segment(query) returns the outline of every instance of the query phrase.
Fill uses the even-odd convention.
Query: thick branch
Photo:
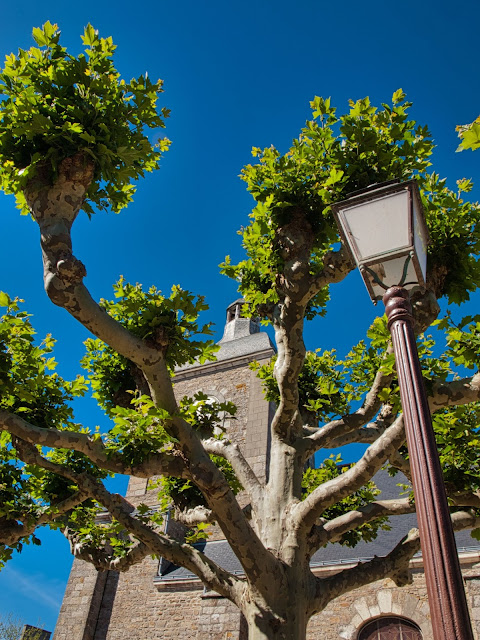
[[[23,524],[20,524],[16,521],[2,520],[0,524],[0,544],[13,545],[22,538],[31,535],[37,527],[48,524],[55,521],[86,500],[89,496],[80,490],[73,495],[60,502],[51,505],[49,509],[36,518],[32,518],[31,514],[25,514],[17,518],[17,520],[24,520]]]
[[[219,524],[227,537],[245,569],[250,568],[257,572],[255,559],[263,556],[266,563],[274,562],[273,556],[266,551],[249,524],[247,516],[239,505],[223,475],[210,459],[204,449],[199,439],[195,437],[182,447],[184,456],[177,456],[169,452],[153,454],[148,462],[133,467],[123,464],[120,456],[108,457],[99,440],[92,439],[87,435],[73,432],[39,428],[28,423],[18,416],[0,410],[0,429],[8,430],[12,434],[30,444],[36,444],[49,447],[72,449],[83,453],[102,468],[117,472],[143,477],[148,477],[161,474],[192,479],[202,491]],[[24,456],[24,461],[45,466],[40,455],[37,462]],[[61,467],[51,470],[61,475],[65,475]]]
[[[261,496],[262,488],[258,479],[237,445],[230,442],[224,439],[221,440],[213,438],[203,441],[203,444],[207,453],[222,456],[230,463],[236,475],[244,490],[246,491],[253,508],[261,502]]]
[[[278,352],[274,370],[274,375],[279,388],[280,398],[278,409],[272,422],[272,433],[277,436],[284,442],[290,444],[301,433],[302,423],[299,413],[298,377],[303,365],[306,350],[303,339],[303,329],[305,310],[310,299],[309,293],[310,279],[310,265],[314,236],[313,230],[303,210],[299,208],[290,210],[288,222],[277,229],[275,243],[283,262],[282,272],[277,274],[276,287],[279,297],[272,316]]]
[[[414,554],[421,549],[418,529],[412,529],[406,537],[385,557],[375,557],[366,563],[360,563],[353,568],[347,569],[327,578],[317,578],[316,596],[311,611],[315,613],[322,610],[329,601],[350,591],[388,577],[394,580],[399,587],[410,581],[409,563]],[[464,511],[452,513],[452,523],[455,531],[476,528],[480,526],[480,516]]]
[[[102,468],[112,472],[149,478],[155,475],[169,475],[177,477],[185,477],[185,465],[181,458],[174,455],[170,452],[154,453],[143,463],[136,465],[125,464],[122,455],[107,451],[101,439],[95,439],[87,434],[70,431],[62,431],[52,428],[47,429],[32,425],[19,416],[0,410],[0,430],[4,430],[15,436],[29,443],[54,448],[60,448],[74,450],[84,454],[94,463]]]
[[[158,532],[132,515],[134,508],[126,499],[119,495],[108,492],[100,482],[85,473],[77,474],[63,466],[44,459],[33,446],[27,445],[26,450],[22,453],[29,463],[35,464],[58,474],[72,481],[79,487],[80,491],[98,502],[131,534],[144,545],[132,553],[131,559],[138,558],[143,554],[144,547],[148,548],[150,553],[164,556],[173,563],[183,566],[193,572],[206,584],[220,594],[239,604],[241,588],[241,581],[222,569],[203,554],[191,546],[179,543],[165,535]],[[105,556],[93,554],[93,550],[85,551],[85,560],[91,555],[91,561],[106,563]]]
[[[319,429],[313,434],[304,439],[303,443],[305,459],[307,459],[320,448],[328,448],[332,446],[332,442],[336,442],[334,446],[342,446],[345,444],[356,441],[349,438],[349,433],[358,430],[359,435],[365,436],[364,430],[359,430],[374,417],[380,408],[382,403],[378,397],[379,393],[390,384],[393,376],[390,374],[385,374],[381,368],[377,372],[371,387],[365,398],[362,407],[352,414],[347,415],[338,420],[333,421],[325,425]],[[392,354],[392,348],[390,344],[385,355]]]
[[[190,545],[179,543],[167,536],[156,531],[131,515],[131,505],[126,499],[117,494],[111,494],[99,483],[90,478],[81,478],[82,489],[89,487],[96,500],[105,507],[116,520],[149,549],[150,553],[163,556],[173,563],[187,568],[200,578],[207,585],[221,595],[228,598],[239,605],[242,582],[221,568],[199,551]]]
[[[412,310],[415,321],[415,325],[414,330],[417,335],[425,331],[433,322],[437,317],[440,312],[440,307],[438,303],[437,298],[432,288],[423,291],[419,288],[413,290],[410,296],[410,300],[412,305]]]
[[[355,267],[348,251],[344,245],[337,251],[332,251],[326,254],[323,261],[324,266],[322,271],[315,276],[312,280],[308,294],[310,299],[314,297],[317,293],[330,284],[338,283],[344,279]]]
[[[406,514],[415,512],[415,506],[408,498],[403,499],[383,500],[376,501],[352,511],[344,514],[315,527],[314,533],[311,537],[310,547],[311,555],[320,547],[328,543],[334,543],[339,541],[344,534],[378,518],[387,517]]]
[[[480,508],[480,492],[461,492],[449,491],[447,486],[447,496],[452,505],[464,508],[468,507],[478,509]]]
[[[93,178],[94,168],[90,160],[80,152],[60,164],[56,181],[52,186],[47,170],[40,168],[35,176],[27,185],[24,192],[29,207],[40,228],[45,290],[53,303],[65,309],[90,331],[120,354],[137,365],[149,377],[155,377],[157,384],[157,398],[161,407],[173,413],[176,407],[171,381],[162,350],[148,346],[144,341],[132,334],[103,310],[92,298],[82,281],[86,275],[85,266],[72,253],[71,228],[83,204],[87,190]],[[162,394],[158,390],[161,385]]]
[[[296,303],[289,298],[285,298],[283,305],[278,305],[275,311],[273,323],[277,348],[277,357],[274,369],[274,376],[278,386],[280,398],[276,412],[272,422],[272,434],[279,437],[282,442],[291,443],[300,435],[303,423],[299,409],[299,397],[298,378],[303,365],[306,351],[303,339],[304,305]]]
[[[313,278],[308,276],[311,245],[311,227],[301,215],[292,216],[291,223],[280,229],[278,235],[283,257],[285,261],[284,272],[279,279],[278,287],[282,304],[277,306],[273,315],[273,323],[275,330],[278,353],[274,373],[280,392],[279,406],[272,424],[272,430],[285,442],[291,441],[292,435],[300,435],[302,422],[299,412],[298,377],[305,358],[305,348],[303,340],[303,325],[305,309],[309,301],[323,288],[332,283],[341,281],[353,267],[347,250],[343,247],[338,251],[328,253],[324,259],[324,270]]]
[[[264,563],[274,565],[275,561],[272,555],[265,549],[249,524],[247,516],[238,503],[222,473],[209,458],[198,438],[194,437],[181,447],[183,456],[177,456],[169,452],[153,454],[148,462],[133,467],[123,463],[120,455],[108,457],[99,440],[93,440],[87,435],[73,432],[39,428],[8,412],[0,411],[0,428],[32,445],[36,444],[47,447],[72,449],[83,453],[102,468],[116,472],[129,474],[141,477],[148,477],[161,474],[192,479],[202,491],[216,519],[229,541],[244,569],[256,573],[260,571],[257,565],[258,558],[262,557]],[[53,472],[65,475],[60,468]],[[40,458],[38,462],[31,462],[42,466]]]
[[[325,509],[346,497],[364,485],[380,469],[391,453],[399,448],[405,440],[403,425],[403,418],[401,415],[392,426],[388,428],[380,438],[370,446],[360,460],[346,472],[316,488],[305,500],[297,505],[294,511],[293,519],[296,525],[308,531],[314,525],[315,521]]]
[[[448,382],[443,382],[435,383],[428,399],[431,413],[450,406],[455,406],[467,404],[480,401],[480,372],[477,372],[474,376],[460,380],[456,380]]]
[[[375,557],[370,561],[358,564],[352,568],[346,569],[330,577],[316,579],[316,594],[311,609],[312,613],[316,613],[324,609],[328,602],[352,590],[372,583],[378,580],[390,577],[396,582],[398,586],[402,586],[411,580],[408,569],[410,560],[420,548],[420,541],[417,529],[412,529],[406,537],[385,557]]]

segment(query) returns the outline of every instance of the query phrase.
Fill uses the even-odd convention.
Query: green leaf
[[[95,30],[90,23],[86,26],[84,33],[84,35],[82,38],[84,44],[88,46],[94,45],[98,39],[98,31]]]
[[[4,292],[0,291],[0,306],[3,307],[9,307],[11,303],[11,301],[8,295]]]
[[[45,34],[43,30],[37,27],[35,27],[32,31],[32,35],[36,43],[40,46],[45,46],[47,45],[49,41]]]
[[[395,105],[396,104],[404,100],[406,96],[402,89],[397,89],[399,90],[395,91],[392,97],[392,101]]]

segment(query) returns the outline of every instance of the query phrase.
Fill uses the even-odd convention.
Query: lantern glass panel
[[[423,214],[419,206],[417,198],[413,197],[413,212],[414,240],[415,250],[424,280],[426,280],[427,258],[427,247],[428,239],[426,235],[426,228],[424,222],[422,225],[423,218]]]
[[[402,280],[406,264],[408,259],[408,266],[404,282],[409,284],[405,288],[410,289],[413,283],[418,283],[418,277],[415,270],[414,261],[404,254],[402,256],[369,265],[368,268],[375,273],[378,278],[383,284],[383,288],[377,283],[371,273],[366,269],[362,272],[364,280],[369,282],[374,298],[381,299],[385,291],[385,287],[398,285]]]
[[[409,194],[406,189],[398,193],[390,194],[377,199],[364,202],[344,209],[343,212],[357,261],[362,262],[371,258],[411,246],[408,217],[410,208],[409,203]]]

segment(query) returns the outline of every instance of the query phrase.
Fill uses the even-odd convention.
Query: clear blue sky
[[[187,0],[180,2],[107,2],[99,0],[76,3],[22,1],[3,5],[0,56],[32,45],[31,30],[49,20],[60,25],[63,43],[74,52],[80,51],[80,34],[88,22],[118,45],[116,63],[124,78],[144,73],[165,79],[164,104],[173,111],[165,132],[174,143],[162,162],[162,170],[141,183],[134,204],[119,216],[102,214],[89,221],[83,215],[74,228],[74,252],[88,267],[88,284],[96,297],[108,297],[118,275],[167,290],[173,283],[206,295],[220,338],[226,305],[236,297],[235,285],[219,274],[217,266],[229,252],[235,260],[242,256],[237,230],[247,219],[252,203],[237,175],[244,164],[251,161],[250,147],[275,145],[284,152],[309,115],[309,101],[316,95],[331,96],[341,113],[349,100],[369,96],[374,103],[386,102],[400,86],[414,103],[413,118],[430,127],[437,145],[433,166],[454,187],[456,178],[479,176],[480,152],[454,153],[458,143],[454,125],[470,122],[480,113],[480,85],[478,81],[478,2],[405,1],[401,4],[376,0],[366,3],[345,0],[340,3],[305,0],[245,0],[238,2]],[[63,376],[75,376],[86,335],[65,312],[50,305],[43,291],[38,231],[32,220],[18,216],[11,198],[0,194],[2,221],[2,264],[0,288],[25,299],[40,336],[51,331],[58,339],[57,357]],[[71,562],[66,542],[60,537],[46,536],[41,550],[27,548],[0,576],[0,613],[15,612],[27,622],[53,630]],[[332,293],[337,311],[307,330],[308,347],[338,348],[341,352],[362,337],[376,312],[357,276],[353,275]],[[82,402],[77,418],[92,427],[103,419],[90,403]],[[347,301],[355,310],[353,328],[351,311],[345,313]],[[471,197],[480,198],[478,186]],[[479,295],[471,305],[478,308]]]

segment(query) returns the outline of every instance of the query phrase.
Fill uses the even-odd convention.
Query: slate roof
[[[388,554],[392,549],[406,534],[411,528],[416,526],[416,518],[415,513],[391,518],[390,525],[391,531],[381,531],[376,539],[369,543],[361,542],[353,548],[346,547],[339,544],[330,544],[314,553],[311,564],[312,567],[325,567],[358,562],[368,560],[376,556],[382,557]],[[222,540],[194,544],[196,548],[200,550],[221,567],[234,574],[244,574],[241,566],[227,542]],[[374,479],[381,492],[377,499],[392,499],[398,497],[401,490],[397,484],[408,484],[404,475],[399,473],[393,478],[389,476],[387,472],[383,470],[376,474]],[[159,566],[159,574],[155,579],[155,583],[160,583],[181,580],[197,579],[195,575],[186,569],[175,565],[162,559]],[[463,531],[455,534],[458,552],[473,551],[480,551],[480,543],[472,538],[469,531]]]

